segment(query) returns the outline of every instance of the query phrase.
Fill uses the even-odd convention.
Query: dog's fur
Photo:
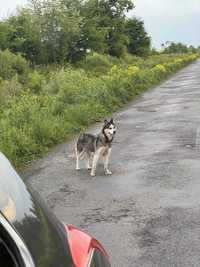
[[[76,158],[76,170],[80,170],[79,163],[80,159],[85,159],[83,158],[87,157],[87,169],[92,171],[91,172],[91,176],[95,176],[96,174],[96,170],[99,159],[101,157],[103,158],[104,166],[104,170],[106,175],[111,175],[112,173],[108,168],[109,161],[111,150],[112,143],[116,132],[116,126],[112,118],[110,121],[105,120],[104,123],[102,130],[97,136],[90,134],[86,133],[82,133],[79,137],[77,142],[75,146]]]

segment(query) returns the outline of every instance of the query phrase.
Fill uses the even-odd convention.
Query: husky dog
[[[112,173],[108,168],[109,161],[111,150],[112,143],[116,132],[116,126],[112,118],[110,121],[105,120],[104,123],[102,130],[97,136],[90,134],[86,133],[82,133],[79,137],[75,147],[76,155],[76,170],[80,170],[79,164],[79,160],[84,158],[87,157],[87,169],[92,171],[91,172],[91,176],[95,176],[96,172],[97,165],[100,157],[103,157],[105,175],[111,175]]]

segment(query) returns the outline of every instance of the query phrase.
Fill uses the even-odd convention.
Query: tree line
[[[73,63],[78,61],[85,57],[89,52],[95,52],[112,56],[121,57],[127,53],[142,57],[159,52],[151,48],[151,38],[147,33],[144,26],[144,22],[134,16],[130,16],[133,12],[135,3],[131,0],[29,0],[28,5],[20,9],[14,14],[5,19],[0,21],[0,50],[8,49],[14,53],[19,53],[34,64],[48,64],[55,63],[60,64],[68,62]],[[195,52],[200,51],[200,48],[196,48],[192,46],[188,47],[183,44],[173,42],[163,46],[163,53],[178,53]]]
[[[42,64],[70,62],[76,62],[92,51],[113,56],[121,57],[124,53],[128,52],[135,55],[144,56],[149,53],[151,44],[151,39],[145,30],[143,21],[134,17],[127,17],[126,14],[134,9],[134,3],[130,0],[30,0],[27,6],[18,10],[16,14],[12,15],[6,19],[0,21],[0,50],[7,49],[15,53],[19,53],[35,64]]]
[[[163,52],[167,54],[171,54],[174,53],[178,54],[189,53],[199,53],[200,51],[200,46],[196,48],[197,47],[191,46],[193,45],[188,46],[182,43],[178,42],[179,43],[171,42],[166,42],[166,46],[165,44],[162,44],[163,50],[164,48]]]

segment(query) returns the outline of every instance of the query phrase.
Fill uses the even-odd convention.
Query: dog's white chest
[[[101,148],[101,152],[100,153],[102,157],[103,155],[103,157],[107,155],[109,150],[109,146],[104,146],[106,147]]]

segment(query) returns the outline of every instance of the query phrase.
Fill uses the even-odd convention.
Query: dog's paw
[[[109,170],[105,170],[105,175],[112,175],[112,172]]]
[[[97,175],[94,173],[90,173],[91,177],[95,177]]]
[[[81,168],[76,168],[76,171],[79,171],[80,169]]]

